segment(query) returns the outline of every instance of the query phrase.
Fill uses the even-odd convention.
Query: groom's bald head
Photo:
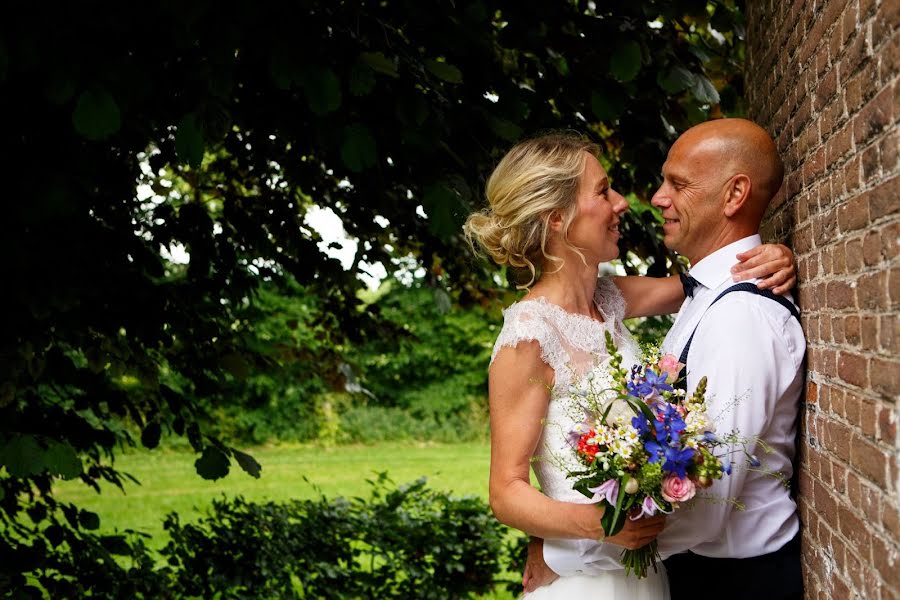
[[[781,187],[784,174],[784,168],[773,140],[762,127],[746,119],[730,118],[704,122],[686,131],[676,142],[672,149],[677,145],[691,146],[695,152],[701,153],[717,167],[723,175],[730,176],[742,173],[747,175],[751,181],[750,200],[753,212],[758,214],[760,220],[771,200]]]

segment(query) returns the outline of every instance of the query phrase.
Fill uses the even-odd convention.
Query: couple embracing
[[[464,231],[498,263],[529,270],[531,276],[526,297],[504,310],[504,324],[495,345],[489,373],[491,434],[490,502],[497,519],[532,536],[523,582],[528,600],[575,598],[674,600],[705,597],[785,599],[802,598],[798,514],[788,488],[765,470],[791,478],[805,343],[797,310],[787,294],[794,281],[793,257],[786,247],[762,245],[758,229],[769,202],[781,186],[784,171],[773,141],[763,129],[744,119],[721,119],[692,127],[673,144],[662,169],[663,183],[651,200],[662,212],[665,245],[691,260],[689,276],[660,278],[636,277],[598,278],[599,264],[618,257],[618,223],[628,204],[610,185],[594,145],[574,135],[552,134],[519,143],[501,160],[486,185],[489,208],[468,218]],[[669,514],[627,520],[620,532],[606,537],[601,521],[604,509],[573,489],[566,473],[578,469],[566,435],[578,422],[571,388],[610,359],[604,338],[611,333],[626,366],[638,362],[639,348],[622,323],[623,318],[674,313],[679,313],[661,348],[686,364],[686,392],[691,394],[702,376],[708,377],[707,399],[717,429],[756,439],[766,469],[740,467],[707,490],[711,497]],[[641,579],[626,575],[619,558],[623,550],[641,547],[656,539],[666,567]],[[533,466],[541,491],[530,485],[529,468]]]

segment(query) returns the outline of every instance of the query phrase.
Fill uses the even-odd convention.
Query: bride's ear
[[[562,231],[563,225],[563,218],[559,211],[554,209],[549,214],[546,218],[550,231],[558,233]]]

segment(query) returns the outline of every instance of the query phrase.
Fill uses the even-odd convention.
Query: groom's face
[[[678,139],[670,150],[662,169],[663,183],[652,198],[652,204],[660,208],[665,221],[663,226],[664,240],[667,247],[689,258],[692,263],[696,263],[714,250],[716,236],[725,218],[717,200],[722,190],[723,177],[720,172],[721,157],[711,145],[685,135]]]

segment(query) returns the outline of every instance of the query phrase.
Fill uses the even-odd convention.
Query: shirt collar
[[[705,287],[711,289],[716,289],[724,282],[731,279],[732,275],[730,270],[733,265],[737,263],[736,254],[746,251],[762,244],[760,234],[755,234],[734,242],[717,250],[701,260],[689,270],[689,274]]]

